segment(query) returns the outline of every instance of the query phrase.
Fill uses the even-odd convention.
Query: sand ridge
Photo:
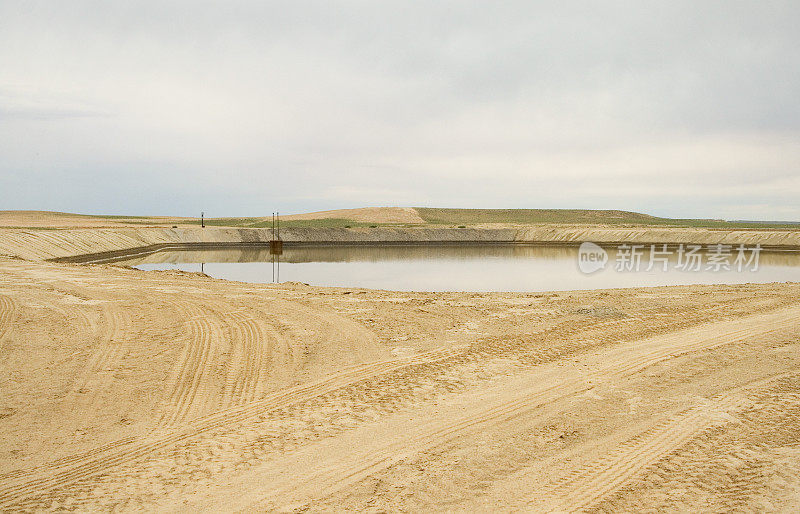
[[[285,243],[320,244],[425,244],[448,243],[548,243],[577,245],[585,241],[614,244],[622,242],[645,245],[655,243],[712,245],[717,244],[773,247],[797,250],[800,246],[800,231],[784,230],[721,230],[694,228],[584,226],[568,225],[543,225],[538,227],[476,228],[420,227],[416,228],[394,227],[364,228],[290,228],[281,230],[280,237]],[[12,229],[0,229],[0,255],[14,256],[30,260],[43,260],[72,257],[102,252],[133,251],[155,245],[211,244],[215,245],[268,244],[274,233],[269,229],[206,227],[121,227],[50,230]]]
[[[280,218],[284,220],[303,220],[336,218],[368,223],[424,224],[425,221],[414,208],[406,207],[366,207],[368,208],[345,209],[332,210],[298,214],[281,215]]]

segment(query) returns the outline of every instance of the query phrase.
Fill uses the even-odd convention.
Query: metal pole
[[[271,237],[272,241],[270,242],[270,250],[272,266],[272,283],[275,283],[275,255],[272,250],[274,243],[272,243],[275,239],[275,211],[272,214],[272,233]]]
[[[201,228],[204,228],[204,212],[201,211]]]

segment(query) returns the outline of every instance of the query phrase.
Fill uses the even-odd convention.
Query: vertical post
[[[270,243],[270,253],[274,255],[280,255],[282,252],[282,243],[280,239],[279,228],[279,216],[277,212],[273,212],[273,222],[271,238]]]
[[[205,212],[201,211],[201,228],[204,228],[204,213]]]
[[[270,246],[270,250],[272,265],[272,282],[275,283],[275,255],[273,249],[275,237],[275,211],[272,214],[272,230]]]

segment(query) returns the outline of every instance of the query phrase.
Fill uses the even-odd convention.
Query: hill
[[[641,213],[619,210],[563,209],[481,209],[402,207],[366,207],[281,215],[280,222],[283,228],[301,227],[330,228],[392,226],[415,227],[432,225],[441,226],[511,225],[516,226],[551,224],[569,225],[662,226],[731,229],[775,229],[798,230],[798,222],[729,221],[706,219],[675,219],[659,217]],[[44,211],[0,211],[0,228],[24,228],[37,229],[60,228],[89,228],[131,226],[195,226],[200,224],[200,219],[196,217],[91,215]],[[272,226],[272,215],[257,217],[227,217],[205,218],[205,225],[212,226],[250,228],[264,228]]]

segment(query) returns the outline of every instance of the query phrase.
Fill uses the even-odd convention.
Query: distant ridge
[[[454,227],[483,226],[519,226],[548,224],[571,225],[642,226],[667,226],[717,229],[800,230],[800,221],[730,221],[715,219],[670,219],[636,212],[620,210],[564,209],[479,209],[408,207],[366,207],[280,215],[281,228],[346,228],[447,226]],[[183,227],[200,225],[200,217],[96,215],[41,211],[10,211],[0,211],[0,228],[52,229],[57,228],[92,228],[130,226]],[[272,224],[271,216],[253,217],[205,217],[205,226],[248,228],[269,228]]]
[[[652,224],[659,221],[669,221],[664,218],[658,218],[650,215],[628,211],[618,210],[562,209],[470,209],[448,208],[414,208],[427,223],[446,224],[478,224],[493,223],[516,224],[561,223],[635,223]]]
[[[783,225],[800,225],[800,221],[772,221],[750,220],[732,220],[731,223],[742,223],[755,224],[759,224],[776,225],[774,224]]]

